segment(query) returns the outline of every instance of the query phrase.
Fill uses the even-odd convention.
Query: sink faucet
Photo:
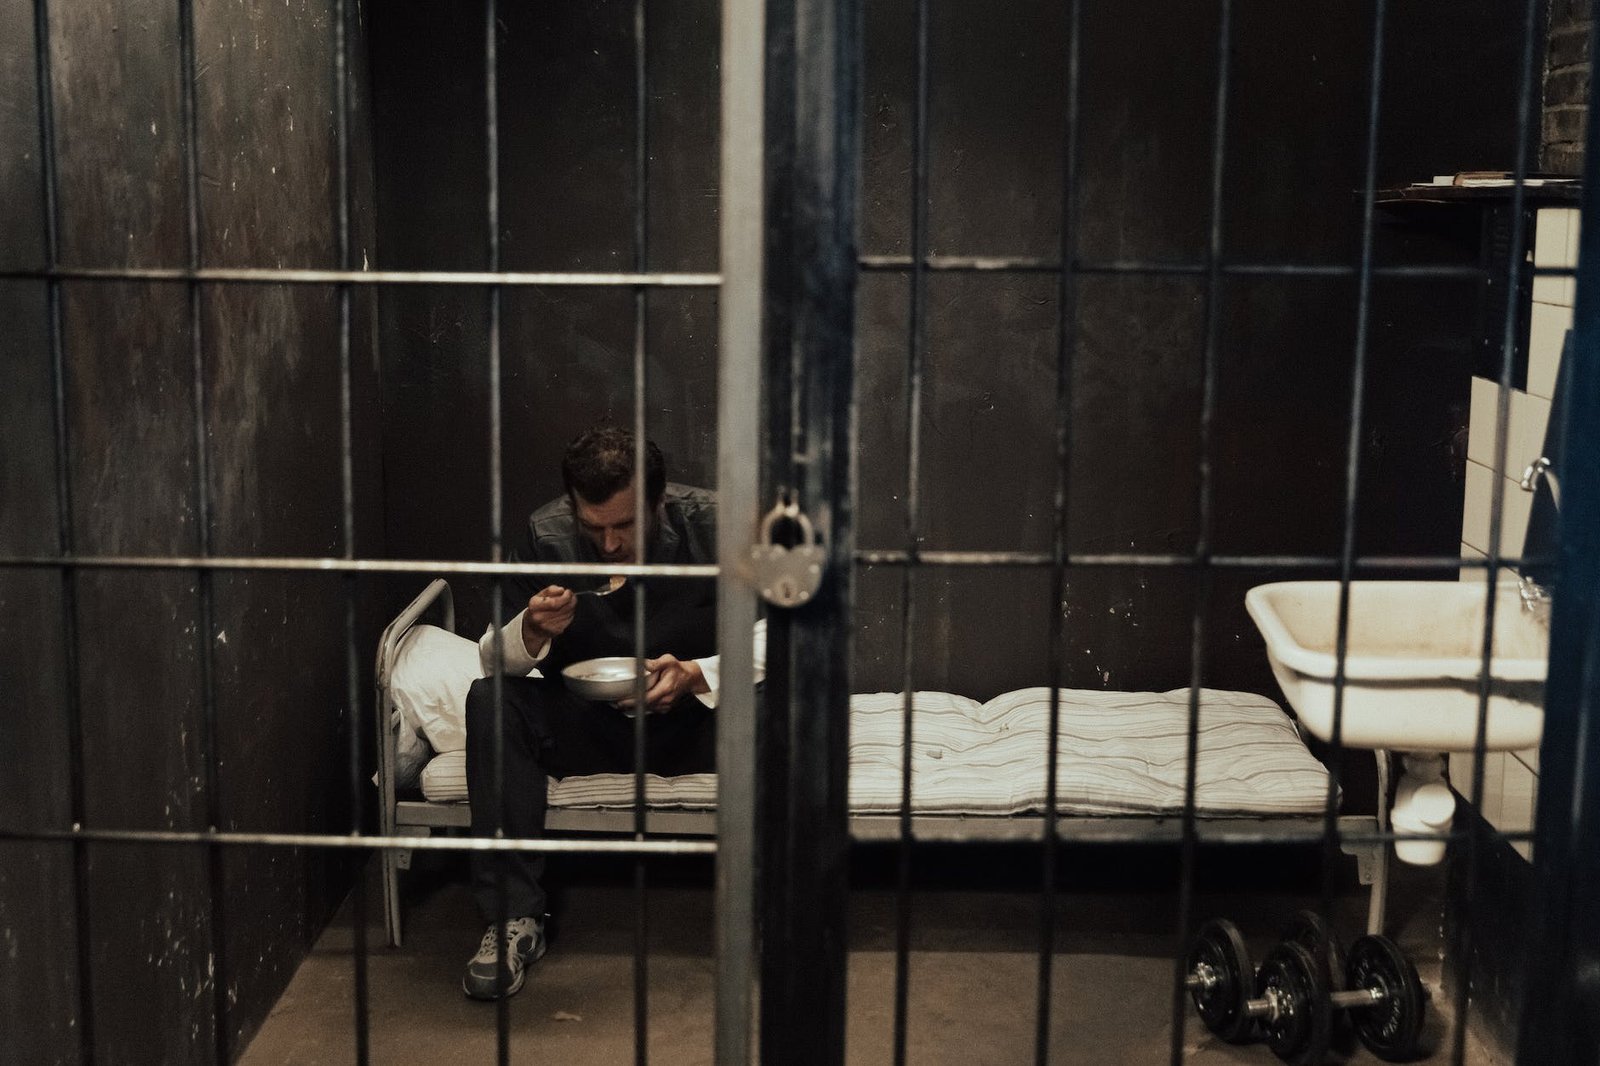
[[[1552,500],[1558,509],[1560,505],[1560,493],[1559,480],[1552,467],[1551,461],[1546,456],[1540,456],[1524,470],[1520,483],[1522,489],[1530,493],[1536,491],[1540,479],[1546,480],[1550,488]]]
[[[1518,586],[1523,612],[1535,614],[1537,620],[1548,626],[1551,606],[1551,590],[1525,572],[1519,576]],[[1536,491],[1541,480],[1547,482],[1552,503],[1559,509],[1560,501],[1560,491],[1559,480],[1548,457],[1540,456],[1524,470],[1520,483],[1522,490],[1532,493]]]
[[[1519,596],[1524,613],[1533,613],[1537,620],[1547,626],[1549,625],[1551,605],[1551,592],[1529,576],[1519,576],[1518,583]]]

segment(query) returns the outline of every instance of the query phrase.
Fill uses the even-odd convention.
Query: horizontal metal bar
[[[1197,554],[1153,553],[1087,553],[1067,555],[1065,565],[1081,567],[1120,567],[1135,566],[1176,568],[1208,566],[1226,569],[1321,569],[1340,566],[1339,556],[1265,555],[1217,555],[1207,558]],[[1055,565],[1052,554],[1041,552],[979,551],[933,551],[911,552],[889,549],[856,551],[854,559],[858,565],[879,566],[980,567],[1003,567],[1041,568]],[[1358,570],[1431,570],[1486,569],[1492,561],[1500,568],[1511,568],[1527,562],[1551,562],[1534,557],[1501,556],[1497,561],[1488,558],[1445,556],[1372,556],[1355,559]]]
[[[0,280],[136,281],[235,284],[304,284],[622,287],[720,287],[721,273],[661,272],[636,273],[336,270],[291,268],[109,268],[65,267],[54,269],[0,270]],[[1027,257],[929,256],[924,262],[927,270],[948,273],[1060,273],[1058,260]],[[1203,263],[1181,261],[1087,260],[1076,263],[1075,274],[1201,276],[1207,269]],[[1229,263],[1220,267],[1224,275],[1336,278],[1356,276],[1356,268],[1348,264],[1286,263]],[[1377,277],[1470,280],[1486,276],[1482,267],[1457,264],[1399,264],[1372,268]],[[910,256],[862,256],[858,264],[868,272],[910,271]],[[1572,266],[1534,266],[1534,275],[1565,277],[1576,276]]]
[[[1061,260],[1029,257],[928,256],[923,261],[925,269],[936,272],[965,273],[1033,273],[1058,274],[1061,270]],[[1201,276],[1210,269],[1206,263],[1185,261],[1079,260],[1073,265],[1073,273],[1084,275],[1148,275]],[[1358,268],[1350,264],[1322,263],[1240,263],[1222,263],[1219,268],[1224,275],[1335,278],[1356,277]],[[1481,266],[1442,263],[1438,264],[1400,264],[1373,267],[1374,276],[1397,278],[1480,279],[1487,273]],[[910,271],[913,264],[910,255],[869,255],[860,257],[859,264],[864,271],[877,272]]]
[[[715,578],[720,572],[719,564],[636,564],[493,562],[414,559],[388,560],[329,557],[83,556],[18,556],[0,556],[0,568],[274,571],[520,575],[614,576],[664,578]],[[1065,565],[1077,567],[1130,567],[1176,568],[1208,566],[1224,569],[1323,569],[1340,565],[1338,556],[1263,555],[1212,556],[1166,553],[1085,553],[1066,556]],[[861,550],[855,553],[855,563],[866,566],[993,567],[1046,568],[1055,563],[1049,552]],[[1367,571],[1485,569],[1492,563],[1502,569],[1551,561],[1534,557],[1503,556],[1497,560],[1475,557],[1435,556],[1371,556],[1356,559],[1356,567]]]
[[[16,829],[0,827],[0,840],[23,841],[75,841],[142,844],[196,844],[226,846],[282,846],[369,849],[395,848],[417,850],[489,852],[595,853],[641,855],[710,855],[718,850],[714,840],[682,840],[672,839],[638,840],[502,839],[462,837],[402,836],[147,830],[84,829]]]
[[[0,270],[0,279],[15,280],[137,281],[260,284],[300,284],[520,286],[611,287],[718,287],[721,283],[721,274],[656,272],[632,273],[401,271],[246,268],[94,268],[66,266],[53,269],[23,270]]]
[[[859,565],[915,566],[920,565],[945,566],[1051,566],[1054,560],[1051,553],[1003,551],[943,551],[911,552],[891,549],[885,550],[862,549],[854,553],[854,561]]]
[[[634,828],[634,811],[630,808],[549,807],[544,825],[548,831],[630,834]],[[434,803],[421,800],[399,800],[395,806],[394,825],[405,830],[422,827],[468,829],[471,823],[470,807],[464,804]],[[717,816],[715,810],[693,810],[658,808],[647,808],[647,832],[655,836],[717,836]],[[733,695],[727,685],[724,671],[724,697]],[[727,787],[725,774],[720,780],[719,793]],[[722,717],[719,702],[719,724]]]
[[[718,564],[614,564],[451,561],[351,559],[337,557],[71,556],[0,556],[0,568],[144,569],[167,570],[181,569],[449,574],[453,573],[525,575],[556,574],[569,576],[679,578],[714,578],[721,572]]]
[[[715,854],[717,843],[709,839],[500,839],[467,837],[90,829],[19,829],[0,827],[0,840],[20,841],[297,847],[492,852],[589,853],[652,855]],[[1006,816],[914,815],[914,839],[924,842],[1009,841],[1041,841],[1044,823],[1043,816]],[[1056,831],[1063,842],[1100,843],[1160,843],[1181,841],[1182,816],[1061,816]],[[1325,840],[1322,817],[1274,819],[1196,819],[1200,841],[1220,844],[1317,843]],[[1372,844],[1414,840],[1455,842],[1467,840],[1469,829],[1430,833],[1360,829],[1335,833],[1337,843]],[[899,814],[851,815],[851,838],[860,843],[894,843],[900,838]],[[1495,831],[1490,838],[1508,841],[1533,841],[1533,831]],[[1370,823],[1370,816],[1345,816]]]
[[[1045,836],[1043,815],[1011,816],[914,815],[912,838],[920,843],[1042,842]],[[1065,843],[1139,844],[1180,843],[1183,831],[1183,817],[1176,813],[1169,816],[1059,816],[1056,822],[1057,839]],[[1323,815],[1272,819],[1196,817],[1196,839],[1205,844],[1239,845],[1296,843],[1317,845],[1326,841]],[[1461,841],[1469,834],[1465,829],[1440,833],[1383,831],[1370,828],[1341,830],[1332,837],[1338,844],[1376,844],[1410,840]],[[900,839],[900,820],[897,814],[853,815],[849,821],[853,841],[863,844],[893,844]],[[1532,831],[1496,833],[1496,837],[1509,841],[1533,840]],[[1372,826],[1372,816],[1341,816],[1341,822]]]
[[[996,256],[947,256],[933,255],[923,258],[924,269],[941,272],[1003,272],[1026,273],[1059,273],[1060,261],[1030,257]],[[913,257],[901,255],[861,255],[857,263],[864,271],[910,271],[913,265]]]

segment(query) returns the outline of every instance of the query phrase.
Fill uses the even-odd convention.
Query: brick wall
[[[1590,31],[1593,19],[1593,0],[1550,0],[1548,46],[1545,60],[1540,171],[1576,175],[1581,173],[1584,144],[1584,128],[1590,76]]]

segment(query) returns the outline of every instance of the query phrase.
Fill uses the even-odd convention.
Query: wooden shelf
[[[1468,204],[1490,202],[1511,202],[1515,189],[1511,186],[1403,186],[1378,189],[1375,194],[1375,202],[1381,205],[1402,204]],[[1524,202],[1530,204],[1577,203],[1581,195],[1581,182],[1574,181],[1554,184],[1524,186],[1523,192]]]

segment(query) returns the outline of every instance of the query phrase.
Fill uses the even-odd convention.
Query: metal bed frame
[[[454,633],[455,617],[452,592],[443,578],[434,580],[382,631],[376,663],[376,734],[381,833],[385,836],[424,837],[468,830],[471,805],[400,797],[396,788],[395,705],[389,686],[400,641],[413,625],[427,622]],[[1378,800],[1377,815],[1342,815],[1337,818],[1342,851],[1358,860],[1358,882],[1369,887],[1367,932],[1381,932],[1385,918],[1388,872],[1386,833],[1390,761],[1387,752],[1377,751]],[[926,842],[1040,842],[1046,833],[1043,815],[992,816],[912,813],[915,840]],[[1182,842],[1182,815],[1070,816],[1058,819],[1056,838],[1071,843]],[[1201,818],[1196,823],[1197,840],[1202,843],[1236,840],[1316,844],[1323,841],[1324,816]],[[550,807],[545,824],[550,834],[631,834],[636,830],[635,811],[628,809]],[[715,810],[652,809],[645,811],[645,834],[651,837],[715,837]],[[390,946],[400,947],[404,936],[398,874],[410,867],[410,848],[384,848],[382,861],[385,926]],[[850,839],[857,842],[896,842],[901,834],[900,814],[850,814]]]

